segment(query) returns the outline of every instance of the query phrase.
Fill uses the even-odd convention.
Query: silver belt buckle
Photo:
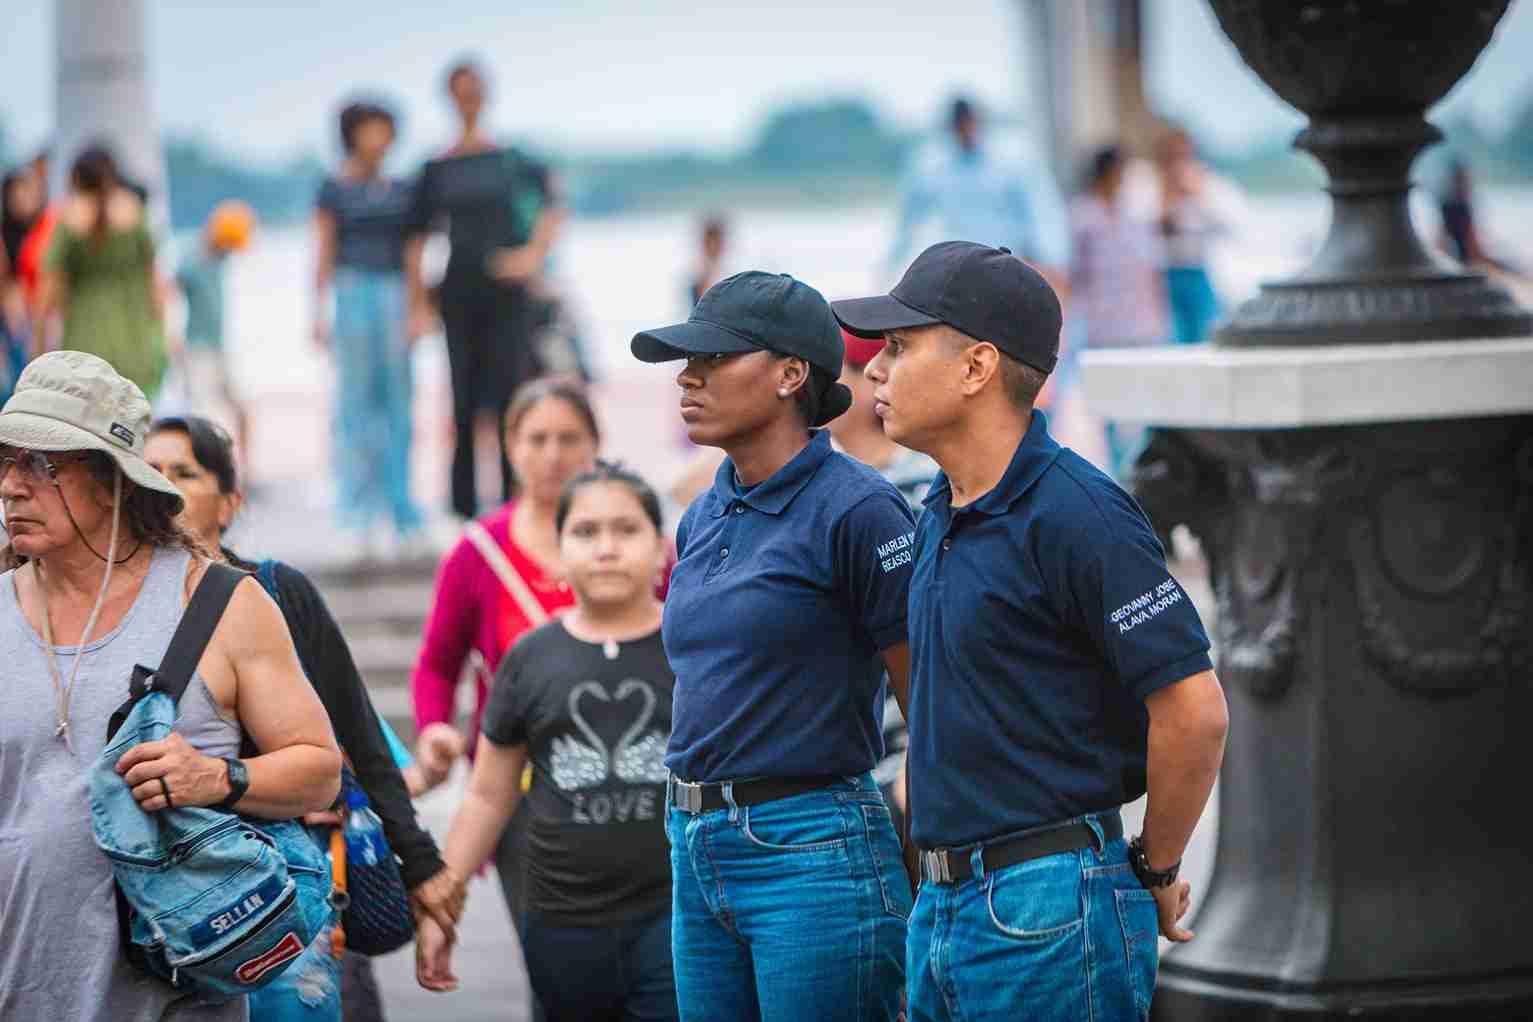
[[[703,804],[703,786],[678,779],[673,779],[674,802],[677,808],[694,815],[701,813]]]
[[[935,849],[921,852],[923,864],[927,878],[934,882],[948,884],[953,882],[949,867],[947,849]]]

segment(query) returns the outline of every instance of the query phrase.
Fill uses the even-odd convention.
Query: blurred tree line
[[[858,97],[783,105],[769,113],[752,142],[731,154],[683,150],[600,156],[526,148],[556,167],[570,203],[583,215],[603,215],[645,209],[772,203],[832,203],[872,199],[893,192],[903,165],[927,135],[898,129],[883,121],[872,104]],[[240,198],[251,204],[266,224],[292,223],[307,216],[327,165],[313,154],[266,164],[253,163],[222,151],[203,139],[173,136],[166,144],[172,226],[177,230],[196,228],[221,199]],[[1494,133],[1465,117],[1442,123],[1448,142],[1430,150],[1418,168],[1418,179],[1435,187],[1451,160],[1464,159],[1483,183],[1533,183],[1533,95],[1529,96],[1504,130]],[[1212,164],[1253,192],[1315,187],[1323,178],[1314,160],[1291,149],[1289,138],[1274,138],[1238,151],[1210,148],[1206,155]],[[31,154],[16,152],[0,120],[0,167]],[[1197,134],[1196,117],[1185,121]]]

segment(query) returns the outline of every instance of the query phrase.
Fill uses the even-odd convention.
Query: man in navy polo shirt
[[[867,367],[878,413],[892,439],[933,456],[942,468],[917,525],[908,624],[911,648],[909,802],[923,883],[909,926],[907,965],[911,1019],[1129,1019],[1147,1017],[1157,969],[1157,933],[1179,942],[1193,936],[1180,925],[1191,890],[1175,876],[1184,848],[1206,804],[1222,758],[1228,716],[1203,627],[1186,593],[1170,575],[1155,532],[1136,503],[1107,476],[1053,440],[1034,402],[1058,356],[1059,300],[1042,277],[1004,249],[950,241],[925,250],[889,295],[832,304],[839,320],[853,334],[884,337],[887,346]],[[1143,834],[1125,843],[1118,809],[1149,790]]]

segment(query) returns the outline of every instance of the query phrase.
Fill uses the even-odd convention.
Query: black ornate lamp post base
[[[1136,467],[1133,489],[1154,521],[1164,527],[1184,522],[1202,542],[1218,602],[1219,671],[1230,707],[1231,736],[1221,777],[1221,809],[1215,870],[1193,926],[1198,937],[1164,956],[1154,1016],[1165,1021],[1302,1018],[1533,1019],[1533,883],[1529,883],[1528,729],[1533,711],[1533,415],[1279,430],[1157,430]]]
[[[1345,1022],[1357,1019],[1421,1022],[1429,1020],[1488,1022],[1524,1022],[1533,1017],[1533,977],[1492,977],[1449,984],[1403,985],[1386,990],[1348,991],[1281,990],[1238,986],[1216,980],[1209,982],[1180,970],[1163,970],[1154,1001],[1153,1018],[1170,1022]]]

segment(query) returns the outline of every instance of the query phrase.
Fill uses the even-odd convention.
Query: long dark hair
[[[107,202],[113,189],[120,185],[121,179],[116,160],[110,150],[103,145],[93,144],[81,152],[71,167],[71,184],[75,190],[93,198],[96,203],[96,211],[91,233],[93,238],[98,242],[104,238],[107,227]]]

